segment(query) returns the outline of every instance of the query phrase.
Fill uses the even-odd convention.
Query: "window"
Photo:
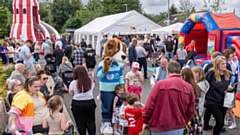
[[[26,9],[24,7],[23,12],[23,14],[26,14]]]
[[[19,10],[17,8],[16,10],[16,14],[19,14]]]

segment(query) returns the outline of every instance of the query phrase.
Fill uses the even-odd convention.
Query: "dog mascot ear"
[[[99,82],[102,105],[102,119],[103,123],[102,126],[104,127],[108,126],[109,127],[111,125],[113,109],[113,102],[115,95],[116,97],[115,90],[115,86],[120,84],[124,86],[124,81],[123,68],[122,63],[124,63],[126,58],[126,45],[122,42],[117,39],[113,38],[108,40],[104,46],[103,59],[99,64],[96,72],[98,79],[99,77]],[[104,134],[103,128],[100,132]]]

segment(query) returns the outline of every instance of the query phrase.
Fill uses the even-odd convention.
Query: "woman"
[[[28,134],[32,135],[35,133],[48,133],[48,129],[43,129],[42,126],[43,118],[47,115],[48,111],[48,110],[46,106],[46,101],[43,95],[39,92],[41,84],[41,83],[38,78],[34,77],[32,77],[27,79],[24,86],[23,85],[23,89],[14,96],[11,108],[9,112],[10,131],[14,134],[18,131],[22,131],[27,133]]]
[[[36,41],[34,47],[34,57],[36,62],[38,62],[39,58],[40,47],[38,41]]]
[[[21,87],[21,82],[20,81],[15,79],[9,79],[11,78],[7,79],[7,81],[6,81],[8,85],[8,90],[10,90],[10,93],[8,94],[8,98],[10,105],[11,105],[13,97],[14,97],[14,95],[18,93]]]
[[[37,70],[37,72],[36,76],[40,81],[41,82],[40,91],[42,93],[46,99],[47,101],[53,94],[53,92],[48,90],[47,84],[46,86],[48,80],[48,76],[47,76],[45,71],[43,70]]]
[[[233,51],[229,49],[225,49],[222,54],[223,54],[224,57],[226,57],[227,63],[227,69],[230,71],[232,71],[230,63],[234,57],[233,52]]]
[[[62,74],[63,73],[67,71],[72,71],[73,69],[73,68],[72,64],[71,64],[66,56],[65,55],[62,59],[62,62],[59,67],[59,73],[58,73],[61,78]]]
[[[207,80],[205,78],[204,69],[203,71],[202,67],[198,66],[196,66],[192,68],[192,70],[194,77],[195,82],[197,83],[201,91],[201,97],[199,99],[199,112],[201,116],[203,116],[204,104],[206,94],[209,89],[209,84]]]
[[[0,58],[2,59],[2,63],[5,64],[7,64],[7,59],[8,51],[6,42],[5,41],[1,47],[0,45]]]
[[[211,113],[215,119],[216,121],[216,123],[213,131],[213,135],[219,135],[223,126],[224,126],[224,117],[226,113],[227,109],[228,108],[223,107],[224,97],[226,89],[227,90],[232,90],[231,86],[230,88],[229,86],[230,82],[231,72],[226,68],[227,60],[224,56],[218,56],[215,60],[213,66],[214,66],[212,70],[209,70],[207,74],[206,75],[206,80],[209,82],[210,86],[209,90],[207,93],[206,98],[206,102],[207,108]]]
[[[194,89],[195,97],[195,114],[193,118],[189,121],[185,128],[184,133],[186,135],[201,135],[203,134],[202,127],[202,119],[200,114],[199,113],[198,105],[199,103],[199,99],[201,96],[201,91],[199,87],[195,81],[194,80],[193,72],[192,72],[190,68],[184,68],[181,73],[181,75],[182,79],[189,83],[193,88]]]
[[[73,79],[74,79],[71,83],[69,87],[69,94],[72,95],[73,95],[72,106],[72,112],[76,122],[78,130],[80,135],[86,135],[86,128],[87,130],[89,135],[95,135],[96,133],[95,115],[95,111],[96,105],[93,96],[93,91],[95,84],[91,78],[89,77],[85,67],[83,66],[77,66],[74,68],[73,75],[74,73]]]
[[[9,63],[14,64],[14,54],[15,52],[13,47],[7,42],[6,41],[8,52],[8,56],[7,54],[8,58],[8,61]]]
[[[86,63],[86,66],[90,73],[92,78],[94,79],[94,68],[96,64],[96,58],[95,60],[96,51],[92,48],[92,44],[88,44],[87,47],[86,51],[84,52],[83,59],[83,63]]]
[[[144,38],[144,45],[143,46],[146,52],[148,53],[147,58],[151,56],[150,51],[150,41],[148,35],[145,35]]]

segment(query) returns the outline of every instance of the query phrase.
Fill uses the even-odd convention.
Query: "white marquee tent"
[[[183,25],[183,23],[176,23],[174,24],[160,28],[156,29],[154,29],[150,32],[154,33],[163,34],[168,34],[166,33],[171,34],[178,34],[180,31]]]
[[[75,43],[80,43],[82,38],[84,38],[86,42],[87,43],[91,43],[96,50],[96,52],[99,56],[100,52],[100,42],[103,36],[104,35],[108,35],[108,37],[112,37],[112,35],[138,34],[152,33],[151,32],[151,30],[154,29],[161,28],[161,26],[150,20],[144,16],[137,12],[133,10],[128,12],[116,14],[111,15],[97,18],[82,27],[78,29],[74,32],[74,39]]]

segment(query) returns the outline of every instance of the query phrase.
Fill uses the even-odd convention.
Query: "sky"
[[[141,1],[143,11],[149,14],[157,14],[161,12],[167,11],[167,4],[168,0],[140,0],[140,3]],[[231,0],[231,3],[230,0],[226,0],[224,8],[227,8],[226,12],[227,11],[233,11],[233,9],[235,9],[235,13],[240,17],[240,0]],[[191,0],[191,1],[195,6],[196,4],[195,8],[197,11],[202,10],[204,9],[203,4],[204,6],[204,0]],[[173,3],[175,6],[179,8],[180,5],[179,0],[170,0],[170,6]],[[87,4],[89,0],[82,0],[83,5],[84,4]]]

